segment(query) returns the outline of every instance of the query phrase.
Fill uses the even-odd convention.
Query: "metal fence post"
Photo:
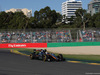
[[[81,31],[79,29],[79,33],[82,40],[83,42],[83,39]]]
[[[92,42],[95,40],[93,39],[94,37],[93,31],[92,32]]]
[[[30,31],[31,39],[31,43],[33,43],[32,36],[32,31]]]
[[[79,40],[78,35],[79,37],[78,32],[78,30],[77,33],[77,43]]]
[[[71,31],[69,29],[70,40],[72,41]]]
[[[46,33],[46,44],[48,42],[47,39],[48,39],[47,36],[47,30]]]

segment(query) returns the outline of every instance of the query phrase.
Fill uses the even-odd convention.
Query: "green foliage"
[[[37,25],[38,28],[49,28],[53,26],[56,22],[58,20],[59,22],[60,14],[56,13],[56,11],[55,10],[51,10],[50,7],[46,6],[48,7],[43,8],[39,11],[35,11],[34,16],[34,24]]]
[[[100,27],[100,13],[97,13],[92,16],[90,15],[92,14],[85,12],[87,11],[83,9],[79,9],[75,12],[76,16],[77,17],[70,16],[72,17],[68,18],[64,15],[63,14],[63,19],[64,23],[59,27],[64,28],[83,28],[84,31],[85,29],[86,28],[95,28],[93,27],[97,28]],[[66,20],[70,22],[66,24],[66,22],[65,24]]]
[[[64,55],[65,58],[70,59],[78,60],[83,61],[93,61],[91,62],[95,61],[99,61],[100,57],[100,55]]]
[[[43,8],[38,11],[36,11],[34,12],[34,16],[29,18],[26,16],[25,16],[23,12],[18,12],[12,13],[14,12],[7,12],[9,13],[3,12],[5,11],[0,12],[0,28],[3,29],[25,29],[41,28],[84,28],[82,29],[93,27],[97,28],[100,27],[100,13],[97,13],[92,16],[83,9],[79,9],[75,12],[76,16],[77,17],[71,16],[71,18],[67,18],[64,14],[63,16],[55,11],[56,10],[51,10],[50,7],[46,6],[48,7]],[[70,21],[67,23],[66,25],[66,21]],[[63,23],[62,21],[63,18]]]
[[[81,17],[80,18],[85,15],[83,14],[86,14],[86,10],[82,9],[78,9],[75,13],[77,17]]]
[[[94,23],[97,28],[100,27],[100,13],[96,13],[98,14],[94,14],[93,17]]]
[[[5,29],[8,24],[8,14],[4,13],[6,12],[1,12],[0,15],[0,28],[4,28]]]
[[[26,29],[28,24],[27,20],[28,22],[28,18],[21,12],[16,12],[14,13],[10,12],[6,13],[4,12],[0,12],[0,25],[1,29]]]

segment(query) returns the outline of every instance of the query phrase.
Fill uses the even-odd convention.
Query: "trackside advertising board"
[[[0,48],[47,48],[47,43],[8,43],[6,44],[0,44]]]

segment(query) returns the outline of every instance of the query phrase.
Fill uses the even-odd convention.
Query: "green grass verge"
[[[100,62],[100,55],[64,55],[64,57],[70,60],[74,60],[83,61],[87,61],[94,62],[92,61],[99,62]]]
[[[100,64],[100,55],[69,55],[63,54],[64,58],[66,58],[68,60],[74,60],[81,61],[94,62],[99,62]],[[21,49],[14,49],[14,48],[11,50],[16,50],[24,54],[30,55],[33,51],[33,49],[25,49],[19,48]],[[57,53],[54,54],[59,55]]]

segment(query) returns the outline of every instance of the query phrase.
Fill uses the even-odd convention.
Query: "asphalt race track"
[[[38,60],[30,60],[30,58],[26,56],[19,55],[11,53],[10,52],[9,50],[0,50],[0,75],[100,75],[100,66],[93,65],[83,64],[76,63],[62,62],[45,62]]]

